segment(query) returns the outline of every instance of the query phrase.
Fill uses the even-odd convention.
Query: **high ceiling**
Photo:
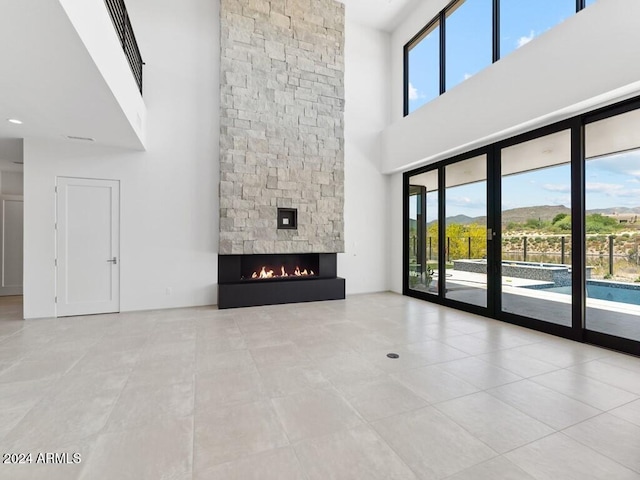
[[[96,143],[139,149],[140,143],[133,130],[126,120],[123,111],[86,48],[59,1],[23,0],[19,2],[0,0],[0,44],[7,48],[0,49],[0,64],[2,68],[0,78],[0,140],[24,138],[46,138],[72,142],[68,137],[94,138]],[[0,160],[15,161],[15,150],[8,149],[7,142],[0,141]],[[24,124],[18,125],[8,122],[8,119],[20,119]]]
[[[0,55],[3,73],[0,79],[0,141],[31,137],[54,138],[67,141],[66,136],[95,138],[97,143],[119,145],[131,148],[139,148],[138,140],[129,129],[123,129],[121,119],[122,113],[88,53],[83,50],[81,41],[58,2],[27,0],[19,2],[0,0],[3,13],[0,17],[0,39],[2,44],[11,46]],[[347,20],[384,31],[392,31],[419,3],[432,0],[338,0],[345,4]],[[16,154],[6,143],[0,142],[0,161],[3,169],[22,168],[14,163]],[[16,125],[6,122],[10,118],[17,118],[23,121],[24,125]],[[33,32],[25,37],[25,31]]]
[[[364,25],[389,32],[393,30],[412,8],[421,3],[430,0],[337,0],[345,4],[347,18]]]

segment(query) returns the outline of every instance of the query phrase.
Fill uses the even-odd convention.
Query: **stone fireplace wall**
[[[344,251],[344,227],[343,223],[344,187],[343,117],[344,107],[344,6],[334,0],[221,0],[220,145],[220,254],[297,253],[334,253]],[[277,207],[298,209],[298,230],[277,230]]]

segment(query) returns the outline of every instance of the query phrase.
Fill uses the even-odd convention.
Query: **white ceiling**
[[[27,138],[49,138],[68,141],[67,136],[95,138],[96,143],[140,149],[139,140],[127,123],[122,121],[123,113],[58,1],[46,0],[0,0],[0,44],[8,47],[0,49],[0,63],[2,70],[0,77],[0,166],[4,170],[18,168],[15,150],[1,141]],[[338,0],[344,3],[347,19],[382,31],[392,31],[419,3],[432,0]],[[6,122],[10,117],[23,120],[22,126]]]
[[[140,149],[139,140],[128,123],[118,103],[59,2],[51,0],[0,0],[0,54],[0,139],[37,138],[47,138],[70,141],[67,136],[94,138],[96,143]],[[12,155],[11,151],[5,152],[0,142],[0,160]],[[16,125],[6,122],[10,117],[23,121],[23,125]]]
[[[416,5],[432,0],[337,0],[345,4],[345,12],[347,19],[351,20],[357,23],[381,30],[391,32],[408,14]]]

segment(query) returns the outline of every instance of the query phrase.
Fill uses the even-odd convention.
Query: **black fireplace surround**
[[[313,253],[309,254],[267,254],[245,255],[218,255],[218,283],[219,289],[218,308],[223,309],[230,308],[315,301],[345,299],[345,279],[337,277],[337,255],[333,253],[325,254]]]

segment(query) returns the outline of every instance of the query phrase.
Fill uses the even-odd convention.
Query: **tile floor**
[[[22,321],[19,297],[0,299],[0,453],[32,453],[32,463],[39,453],[81,453],[81,464],[0,464],[0,479],[95,480],[278,479],[453,479],[457,480],[544,479],[640,479],[640,359],[565,340],[390,293],[354,296],[342,301],[218,311],[211,307],[54,319]],[[399,353],[400,359],[386,358],[388,352]]]

